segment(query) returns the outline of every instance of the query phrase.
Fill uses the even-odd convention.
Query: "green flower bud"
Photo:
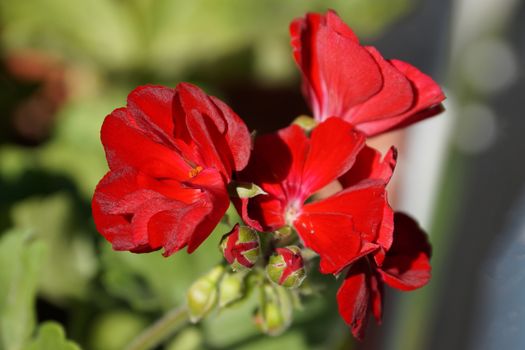
[[[273,282],[287,288],[298,288],[306,277],[306,272],[300,249],[298,246],[289,246],[284,248],[277,248],[276,253],[270,257],[268,265],[266,267],[266,272],[269,279]]]
[[[284,226],[276,230],[274,233],[275,238],[280,239],[282,239],[288,237],[293,234],[293,230],[291,226],[287,225]]]
[[[244,296],[245,290],[245,274],[241,273],[226,273],[221,280],[219,287],[219,307],[224,307],[229,305],[240,299]]]
[[[290,325],[292,321],[292,302],[289,292],[283,288],[276,286],[265,285],[262,289],[261,304],[255,312],[254,317],[254,321],[258,329],[262,332],[269,335],[274,336],[282,334]]]
[[[187,302],[190,320],[191,322],[196,323],[204,317],[214,308],[217,303],[218,297],[218,284],[224,272],[224,268],[221,266],[217,266],[210,271],[209,273],[195,281],[189,288],[187,292]]]
[[[258,259],[261,253],[260,250],[260,242],[258,234],[253,230],[247,227],[236,224],[230,232],[224,235],[221,241],[220,246],[224,256],[227,261],[231,266],[234,271],[243,271],[251,269]]]
[[[305,115],[301,115],[294,119],[295,120],[291,123],[299,126],[303,129],[308,133],[314,129],[317,125],[317,121],[313,118],[309,116]]]

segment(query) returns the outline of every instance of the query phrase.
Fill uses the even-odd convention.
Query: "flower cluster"
[[[302,74],[303,91],[313,113],[313,119],[302,118],[285,129],[252,139],[246,125],[226,104],[185,82],[173,89],[155,86],[140,86],[129,95],[127,107],[115,110],[104,121],[101,136],[110,170],[96,188],[92,205],[95,222],[99,231],[116,249],[142,253],[163,248],[165,257],[185,247],[191,253],[207,238],[226,212],[231,200],[245,223],[233,227],[220,243],[226,261],[241,275],[252,269],[262,271],[265,277],[261,290],[267,301],[256,314],[256,321],[261,330],[277,335],[289,321],[288,298],[281,290],[271,287],[298,289],[306,276],[305,263],[312,261],[312,255],[303,256],[307,250],[319,257],[320,273],[344,276],[337,298],[340,313],[356,338],[363,338],[369,314],[381,322],[383,285],[406,291],[421,287],[430,279],[430,246],[424,233],[413,219],[403,213],[394,213],[388,202],[386,187],[395,168],[397,152],[393,146],[385,156],[365,143],[368,137],[403,127],[441,112],[444,96],[438,85],[429,77],[404,61],[384,59],[375,48],[361,46],[355,34],[333,11],[326,14],[309,14],[292,22],[290,29],[294,58]],[[225,270],[219,267],[191,288],[199,292],[189,297],[189,304],[208,312],[220,296],[215,289],[226,283]],[[318,192],[329,185],[337,189],[327,196],[319,197]],[[256,191],[235,191],[241,183],[253,185]],[[239,280],[230,273],[228,283],[237,287]],[[204,311],[192,316],[196,320],[203,316]],[[224,305],[238,297],[233,295]]]

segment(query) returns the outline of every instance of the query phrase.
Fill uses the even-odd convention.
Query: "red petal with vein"
[[[187,245],[189,253],[193,252],[210,234],[219,222],[227,210],[229,203],[229,199],[221,175],[215,170],[209,169],[205,169],[192,179],[186,185],[200,190],[201,196],[190,204],[182,208],[176,208],[173,210],[160,212],[150,221],[149,226],[150,239],[157,245],[162,245],[165,249],[164,255],[167,256]]]
[[[309,141],[303,130],[295,124],[283,129],[276,133],[261,135],[256,138],[250,161],[247,167],[239,175],[239,179],[254,182],[264,187],[265,191],[269,192],[275,196],[284,198],[285,194],[281,185],[285,182],[301,184],[302,174],[305,159],[309,146]]]
[[[382,183],[375,181],[368,181],[347,189],[323,200],[305,205],[294,223],[295,227],[306,246],[317,252],[321,257],[320,268],[322,273],[338,273],[356,259],[378,248],[376,242],[379,236],[383,221],[383,216],[386,204],[386,192]]]
[[[284,216],[285,209],[285,205],[282,200],[271,195],[260,195],[250,199],[242,199],[242,208],[241,214],[246,224],[257,230],[269,232],[270,231],[274,231],[282,227],[286,224]]]
[[[439,104],[446,98],[439,86],[434,80],[406,62],[398,60],[389,60],[390,64],[402,73],[411,83],[414,95],[414,101],[412,106],[406,111],[396,116],[390,118],[373,121],[364,121],[356,127],[360,130],[370,136],[407,126],[423,119],[431,117],[443,111],[443,107]]]
[[[428,242],[426,235],[414,220],[406,214],[396,213],[395,218],[394,243],[387,254],[381,269],[377,269],[385,282],[391,287],[406,291],[412,290],[423,286],[428,283],[431,276],[431,269],[430,262],[431,248]]]
[[[385,252],[389,250],[393,242],[394,220],[394,212],[386,200],[384,208],[382,220],[381,225],[376,242],[381,248],[374,256],[375,262],[380,266],[381,266],[385,257]]]
[[[284,213],[288,198],[300,198],[304,201],[309,194],[303,194],[301,188],[302,174],[305,160],[309,147],[309,141],[303,130],[295,124],[276,133],[259,136],[256,140],[251,159],[247,167],[238,175],[241,181],[255,182],[266,191],[269,195],[259,195],[249,200],[245,199],[237,199],[233,201],[246,223],[257,230],[271,231],[280,228],[285,224]]]
[[[366,259],[362,259],[352,264],[342,284],[337,293],[337,300],[339,313],[350,328],[354,337],[360,340],[364,339],[365,332],[368,322],[369,312],[372,295],[370,287],[370,272]]]
[[[154,137],[154,132],[143,128],[148,124],[144,124],[139,127],[139,122],[135,116],[130,113],[127,109],[122,108],[116,110],[106,117],[103,124],[101,132],[101,138],[106,152],[106,156],[110,169],[114,170],[123,167],[133,167],[153,177],[182,179],[186,178],[191,168],[176,150],[171,140],[167,137]]]
[[[309,152],[304,166],[302,184],[303,191],[313,193],[324,187],[350,169],[354,163],[357,155],[364,145],[365,138],[363,134],[354,131],[351,125],[338,118],[330,118],[319,125],[312,131]]]
[[[202,203],[202,205],[210,205],[210,211],[203,222],[199,223],[191,237],[188,247],[188,252],[191,253],[208,237],[220,221],[226,212],[229,206],[229,196],[223,180],[219,174],[212,169],[205,169],[187,183],[189,187],[201,189],[206,198]]]
[[[380,68],[370,53],[358,43],[350,28],[346,27],[342,21],[336,19],[336,13],[330,13],[325,16],[321,16],[317,14],[309,14],[304,18],[295,20],[290,27],[295,60],[302,72],[306,96],[317,120],[321,121],[331,116],[337,116],[341,117],[354,106],[364,102],[377,93],[381,88],[383,84]]]
[[[225,175],[229,176],[232,170],[242,170],[246,165],[250,156],[251,140],[250,135],[246,126],[238,116],[225,104],[217,98],[206,95],[202,90],[195,86],[187,83],[180,83],[176,89],[176,95],[173,102],[176,124],[175,135],[189,143],[194,142],[198,144],[203,157],[209,166],[225,166]],[[201,119],[199,129],[194,131],[195,125],[191,122],[196,119]],[[204,124],[206,127],[205,134],[202,134]],[[205,139],[207,133],[210,139]]]
[[[396,165],[397,159],[397,151],[395,147],[391,147],[384,157],[382,156],[380,152],[369,146],[365,146],[358,154],[354,164],[346,173],[339,178],[339,181],[344,188],[346,188],[357,184],[361,181],[369,179],[380,180],[388,183],[392,175]]]
[[[413,105],[414,99],[414,94],[411,84],[404,74],[402,73],[383,58],[379,52],[374,47],[365,47],[374,58],[380,68],[383,79],[383,85],[380,91],[359,106],[350,111],[344,116],[345,120],[354,124],[359,130],[359,124],[389,118],[400,114],[406,111]]]
[[[148,137],[161,143],[170,144],[169,138],[173,138],[174,125],[174,121],[172,117],[172,100],[175,93],[175,89],[162,86],[146,85],[135,88],[128,96],[127,101],[127,108],[134,121],[134,126],[144,132]]]
[[[118,170],[110,172],[101,180],[96,189],[92,204],[94,221],[98,229],[107,240],[111,242],[116,250],[150,251],[160,248],[150,245],[148,240],[147,225],[151,217],[160,211],[187,205],[182,201],[165,196],[152,186],[153,180],[131,168],[122,168]],[[199,195],[194,191],[185,191],[181,193],[181,199],[190,200]],[[150,186],[143,186],[148,182]]]

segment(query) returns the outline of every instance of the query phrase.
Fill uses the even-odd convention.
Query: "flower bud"
[[[274,237],[278,239],[282,239],[288,237],[293,234],[293,230],[291,226],[287,225],[284,226],[274,231]]]
[[[286,289],[269,285],[265,285],[261,291],[262,295],[261,296],[262,303],[255,312],[254,317],[254,321],[258,329],[262,332],[269,335],[274,336],[282,334],[290,325],[292,321],[292,313],[293,309],[291,297],[289,293]]]
[[[244,280],[246,276],[244,273],[226,273],[223,277],[220,282],[219,289],[219,307],[224,307],[229,305],[240,299],[244,296],[245,292],[245,282]]]
[[[309,116],[305,115],[301,115],[294,119],[295,120],[291,123],[299,126],[308,133],[312,131],[317,125],[317,121],[313,118]]]
[[[197,280],[190,286],[187,292],[187,302],[190,320],[193,323],[197,322],[208,314],[216,305],[218,298],[218,283],[224,272],[224,268],[221,266],[217,266],[208,273]]]
[[[287,288],[295,288],[299,287],[306,276],[306,272],[299,246],[290,246],[282,248],[277,248],[276,253],[270,257],[266,270],[268,278],[273,282]]]
[[[253,267],[260,255],[260,241],[256,232],[250,228],[236,224],[230,232],[223,236],[220,245],[223,255],[234,271],[242,271],[251,269]]]

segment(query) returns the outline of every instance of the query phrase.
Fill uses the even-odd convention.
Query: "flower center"
[[[294,222],[297,218],[299,214],[302,204],[301,202],[297,200],[292,200],[288,205],[285,211],[285,220],[287,225],[292,226]]]
[[[189,177],[192,178],[198,175],[203,169],[203,167],[199,165],[189,171]]]

